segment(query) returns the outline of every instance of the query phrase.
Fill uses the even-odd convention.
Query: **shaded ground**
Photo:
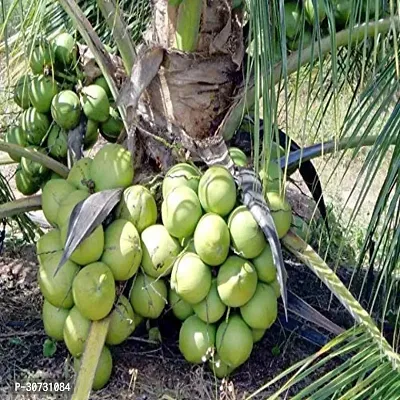
[[[319,348],[298,336],[296,332],[290,332],[282,328],[278,320],[261,342],[256,344],[250,360],[231,377],[230,381],[216,381],[207,368],[189,365],[180,354],[177,345],[177,339],[179,324],[168,314],[158,323],[163,337],[163,344],[153,344],[146,342],[148,338],[144,325],[136,330],[134,336],[122,345],[113,348],[114,370],[110,384],[104,389],[92,395],[92,399],[166,399],[242,399],[257,389],[264,383],[297,361],[315,352]],[[41,379],[46,382],[73,382],[74,374],[64,346],[60,344],[55,355],[51,358],[43,357],[42,348],[45,337],[40,317],[41,297],[36,281],[37,266],[33,247],[27,246],[14,250],[10,244],[0,260],[0,348],[0,399],[7,399],[12,392],[15,382]],[[291,288],[321,312],[342,326],[349,326],[352,321],[346,312],[334,300],[328,313],[330,294],[305,267],[291,263],[287,267],[289,272]],[[38,399],[51,399],[56,397],[41,395]],[[350,273],[344,273],[343,278],[348,281]],[[264,398],[268,391],[255,398]],[[33,396],[20,398],[36,399]]]

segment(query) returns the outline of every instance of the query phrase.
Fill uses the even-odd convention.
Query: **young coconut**
[[[131,222],[121,219],[117,219],[110,224],[105,231],[104,251],[101,257],[101,261],[108,265],[114,276],[115,280],[120,281],[129,279],[137,272],[142,258],[142,252],[139,233]]]
[[[103,137],[108,141],[112,143],[116,142],[124,126],[122,119],[119,114],[118,110],[110,106],[109,111],[109,116],[106,121],[101,123],[100,127],[100,131]]]
[[[201,174],[199,170],[195,167],[189,164],[185,163],[179,163],[174,166],[167,172],[163,181],[162,190],[163,198],[165,198],[169,191],[179,186],[186,186],[192,189],[197,193]]]
[[[62,33],[57,35],[53,42],[55,58],[55,60],[60,66],[68,67],[76,61],[77,53],[77,48],[76,43],[73,37],[68,33]]]
[[[128,220],[134,224],[139,233],[141,233],[148,227],[155,224],[157,220],[157,206],[154,197],[148,189],[140,185],[133,185],[124,190],[121,200],[117,207],[116,213],[116,217]]]
[[[212,276],[210,268],[205,264],[203,262],[197,254],[191,253],[185,253],[176,260],[173,267],[171,277],[171,288],[175,290],[179,297],[180,297],[191,305],[201,302],[207,295],[211,286]]]
[[[235,147],[230,147],[229,150],[229,154],[233,161],[235,165],[243,167],[245,167],[247,164],[248,163],[246,154],[240,149]]]
[[[223,303],[230,307],[241,307],[249,301],[255,293],[257,285],[257,274],[253,265],[247,260],[237,256],[230,256],[220,267],[217,278],[217,285],[218,293]]]
[[[185,320],[181,327],[179,335],[179,348],[185,359],[189,362],[195,364],[199,364],[206,361],[210,356],[215,343],[216,329],[214,325],[207,324],[196,316],[193,315]]]
[[[104,346],[101,353],[96,369],[92,386],[92,390],[99,390],[103,388],[108,382],[111,376],[113,365],[112,356],[110,351],[107,346]],[[78,374],[80,368],[81,362],[80,358],[74,357],[74,369],[76,374]]]
[[[29,64],[31,69],[34,74],[42,74],[45,68],[52,67],[54,58],[50,44],[46,41],[40,40],[35,46],[32,51],[32,53],[27,55],[28,61],[29,59]]]
[[[36,145],[41,145],[42,142],[50,126],[50,121],[46,114],[40,113],[35,108],[31,107],[24,111],[21,117],[21,125],[27,136],[27,140],[29,144]]]
[[[68,138],[67,133],[55,124],[51,128],[47,140],[47,146],[51,155],[57,159],[64,159],[67,157],[68,147]]]
[[[230,235],[228,227],[222,217],[217,214],[211,213],[207,213],[201,218],[196,227],[194,234],[194,244],[196,252],[205,263],[212,266],[216,266],[222,264],[228,256],[230,244]]]
[[[27,147],[28,145],[27,135],[26,134],[22,127],[18,125],[14,126],[12,126],[8,129],[4,139],[6,143],[16,144],[23,147]],[[19,162],[21,160],[21,156],[18,155],[12,152],[9,152],[9,156],[15,161]]]
[[[277,275],[277,270],[273,260],[272,252],[269,244],[267,243],[263,250],[261,254],[252,260],[253,265],[256,269],[259,280],[266,283],[269,283],[275,280]]]
[[[257,288],[252,298],[244,305],[240,309],[243,320],[253,329],[268,329],[273,324],[277,317],[277,300],[273,289],[269,285],[259,282]]]
[[[110,323],[106,338],[106,343],[110,345],[117,345],[121,343],[127,339],[131,335],[135,329],[135,323],[134,321],[135,315],[131,305],[128,299],[125,296],[121,295],[119,296],[117,304],[113,310],[110,317]]]
[[[63,179],[50,179],[45,185],[42,190],[42,208],[44,215],[46,219],[51,225],[56,226],[57,222],[57,217],[60,205],[67,196],[76,190],[73,186]]]
[[[217,378],[221,379],[226,377],[231,373],[233,372],[234,368],[230,367],[224,362],[221,359],[217,353],[209,361],[209,367],[210,369]]]
[[[14,100],[17,105],[23,109],[27,109],[31,106],[29,95],[30,83],[32,79],[29,75],[25,75],[21,77],[20,77],[17,82],[14,89]]]
[[[90,169],[93,159],[85,157],[77,161],[72,167],[68,174],[67,181],[77,189],[82,190],[88,191],[95,186],[91,180],[90,173]]]
[[[63,341],[63,332],[65,321],[69,314],[69,309],[55,307],[50,303],[45,298],[43,302],[42,313],[42,318],[45,331],[47,335],[55,340],[59,341]]]
[[[191,305],[180,298],[173,289],[169,289],[168,298],[168,303],[171,305],[173,314],[179,319],[183,321],[185,320],[194,313],[192,305]]]
[[[274,281],[269,284],[269,285],[274,291],[275,295],[277,299],[281,297],[280,287],[279,283],[277,279],[274,280]]]
[[[314,25],[316,18],[318,19],[320,23],[326,18],[326,13],[324,0],[303,0],[303,5],[305,12],[305,16],[307,20],[311,26],[315,26]],[[317,7],[314,7],[314,2],[315,2]]]
[[[45,234],[40,237],[36,244],[36,253],[39,264],[43,265],[47,262],[52,262],[51,260],[56,254],[58,252],[62,251],[63,247],[61,242],[60,231],[57,229],[52,229]]]
[[[228,226],[230,231],[232,243],[235,252],[244,257],[249,259],[254,258],[260,255],[266,245],[265,237],[263,232],[247,207],[243,205],[236,208],[230,215],[228,221]]]
[[[21,168],[26,176],[33,180],[37,181],[42,180],[47,177],[49,173],[48,169],[38,162],[33,161],[30,159],[21,156]],[[44,149],[36,146],[29,146],[26,148],[35,152],[45,153]]]
[[[266,332],[266,330],[264,329],[252,329],[251,332],[252,330],[253,343],[257,343],[258,342],[262,339]]]
[[[97,262],[88,265],[81,269],[73,281],[72,290],[73,298],[76,306],[83,316],[91,320],[100,320],[109,314],[113,306],[115,298],[115,283],[113,275],[109,267],[105,264],[101,262]]]
[[[29,196],[39,191],[40,187],[40,181],[25,173],[22,169],[18,169],[15,176],[15,181],[17,190],[21,193],[26,196]]]
[[[88,336],[91,323],[91,321],[82,315],[75,305],[70,311],[65,321],[63,332],[63,336],[65,344],[68,350],[72,356],[77,357],[81,356],[84,350],[85,343]]]
[[[130,302],[134,310],[134,312],[146,318],[156,319],[160,316],[167,302],[167,287],[165,283],[162,279],[155,279],[142,273],[137,274],[130,292]]]
[[[295,3],[285,2],[284,7],[285,16],[286,38],[290,39],[294,38],[301,28],[301,10],[300,6],[297,2]]]
[[[64,90],[55,95],[52,100],[51,107],[51,113],[52,117],[57,124],[62,128],[68,131],[74,128],[78,125],[80,120],[81,110],[79,99],[77,95],[73,91],[69,90]]]
[[[283,186],[283,181],[282,183],[283,176],[283,172],[280,167],[275,161],[271,161],[266,172],[260,166],[260,170],[259,174],[263,187],[267,191],[275,191],[279,192]]]
[[[56,81],[52,77],[40,75],[31,79],[29,94],[30,101],[33,106],[38,112],[43,113],[48,113],[50,110],[53,97],[59,92],[58,85]]]
[[[221,360],[227,364],[230,368],[236,368],[243,364],[250,356],[253,346],[253,338],[251,330],[239,315],[231,315],[228,320],[221,323],[217,329],[216,340],[216,348]]]
[[[109,117],[109,113],[110,105],[107,94],[104,89],[100,86],[94,84],[83,88],[81,92],[81,103],[83,111],[87,118],[99,122],[105,122]]]
[[[112,97],[112,94],[108,84],[104,76],[100,76],[95,80],[94,84],[101,87],[105,90],[106,93],[109,98]]]
[[[221,216],[226,216],[234,208],[236,201],[236,187],[235,182],[231,174],[226,168],[219,166],[213,166],[208,169],[200,179],[198,192],[201,205],[206,212],[212,212],[220,215]]]
[[[108,189],[123,188],[130,186],[134,177],[134,172],[131,153],[122,146],[118,144],[105,144],[95,156],[90,167],[90,175],[95,185],[95,191],[97,192]]]
[[[89,149],[97,142],[99,136],[98,123],[98,122],[90,120],[87,120],[86,127],[85,135],[84,136],[84,140],[83,145],[84,143],[84,150]]]
[[[142,247],[143,252],[142,263],[145,273],[155,278],[162,276],[166,276],[170,274],[173,264],[181,250],[179,243],[175,238],[171,237],[166,228],[162,225],[151,225],[143,231],[141,235]]]
[[[71,308],[74,303],[71,290],[73,282],[79,271],[79,266],[71,261],[68,260],[54,277],[54,273],[61,259],[63,251],[59,251],[50,259],[46,259],[39,268],[38,273],[38,283],[41,291],[46,300],[48,300],[54,307]]]
[[[266,199],[270,209],[275,225],[279,238],[282,238],[286,235],[290,228],[292,219],[292,210],[290,205],[285,198],[285,197],[275,192],[266,192]]]
[[[202,215],[202,209],[196,193],[191,189],[184,186],[180,186],[169,191],[162,204],[161,213],[163,224],[171,236],[181,239],[192,235]]]
[[[221,319],[224,314],[226,310],[226,306],[221,300],[218,294],[217,285],[217,280],[213,278],[210,290],[206,297],[202,301],[198,303],[193,305],[193,309],[196,315],[203,321],[209,323],[214,323]]]

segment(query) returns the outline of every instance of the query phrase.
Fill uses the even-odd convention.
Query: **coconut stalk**
[[[313,249],[310,245],[309,245],[293,232],[289,231],[287,235],[282,240],[285,247],[302,262],[310,268],[310,269],[328,288],[352,316],[356,322],[364,327],[381,351],[390,361],[395,369],[400,367],[400,356],[395,352],[387,341],[383,336],[368,312],[362,306],[341,281],[331,268],[325,262]]]
[[[110,322],[110,318],[107,317],[99,321],[92,321],[88,337],[86,341],[85,347],[81,362],[77,379],[72,397],[72,400],[84,400],[89,399],[90,393],[91,391],[96,370],[102,350],[104,345]]]
[[[400,17],[389,17],[389,18],[373,21],[350,27],[339,32],[335,35],[336,45],[336,50],[340,47],[357,43],[367,38],[380,34],[385,34],[392,29],[400,29]],[[230,140],[238,127],[243,117],[244,111],[252,108],[258,99],[254,83],[250,83],[238,97],[238,99],[225,116],[224,120],[219,129],[219,133],[223,136],[225,140]],[[313,60],[315,43],[303,49],[294,52],[288,57],[286,66],[287,76],[299,70],[300,67],[309,63]],[[332,51],[332,40],[331,35],[321,39],[318,45],[320,57],[324,56]],[[272,81],[276,84],[281,80],[283,68],[281,62],[274,66]]]
[[[9,202],[0,205],[0,219],[12,217],[20,214],[41,209],[41,195],[36,195],[22,198]]]
[[[69,169],[63,164],[46,155],[39,152],[34,151],[15,144],[7,143],[0,141],[0,151],[3,151],[7,153],[13,153],[19,156],[27,158],[35,162],[37,162],[58,174],[65,179],[68,175]]]

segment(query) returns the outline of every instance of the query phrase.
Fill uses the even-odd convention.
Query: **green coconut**
[[[259,173],[260,179],[266,191],[280,191],[283,186],[283,182],[282,181],[284,176],[283,172],[280,167],[275,161],[271,161],[268,167],[267,171],[264,171],[260,165],[260,171]]]
[[[162,204],[161,213],[163,224],[171,235],[179,239],[191,236],[195,230],[196,226],[202,215],[202,209],[196,193],[191,189],[185,186],[180,186],[169,191]]]
[[[160,316],[167,302],[167,287],[165,283],[162,279],[155,279],[142,273],[137,274],[130,292],[130,302],[134,310],[134,312],[146,318],[155,319]]]
[[[296,215],[292,215],[292,223],[291,228],[293,231],[295,233],[305,241],[307,241],[310,235],[310,228],[308,224],[300,217]]]
[[[217,283],[218,293],[223,303],[230,307],[241,307],[249,301],[255,293],[257,285],[257,274],[255,269],[251,262],[238,256],[230,256],[220,268],[217,277]]]
[[[34,74],[42,74],[46,68],[51,68],[53,64],[54,58],[51,47],[46,41],[39,41],[33,49],[31,54],[28,54],[29,64],[31,69]]]
[[[18,125],[9,128],[5,136],[5,142],[8,143],[15,144],[23,147],[27,147],[28,143],[26,134],[22,127]],[[21,156],[12,152],[9,152],[9,156],[15,161],[19,162],[21,160]]]
[[[96,369],[92,385],[92,390],[99,390],[103,388],[108,382],[111,376],[112,372],[113,365],[112,356],[110,351],[107,346],[104,346],[100,355]],[[74,369],[77,374],[79,370],[81,363],[81,359],[76,357],[74,359]]]
[[[51,105],[51,113],[52,117],[57,124],[62,128],[66,130],[70,130],[74,128],[78,125],[80,120],[81,110],[79,98],[73,91],[69,90],[63,90],[53,97]]]
[[[64,325],[69,313],[69,309],[55,307],[44,298],[42,310],[42,318],[45,331],[47,335],[55,340],[59,341],[63,341],[63,333]]]
[[[60,269],[54,277],[54,274],[62,257],[62,250],[54,254],[54,257],[47,259],[40,265],[38,273],[38,281],[40,289],[44,297],[55,307],[70,308],[74,305],[71,289],[73,281],[79,270],[79,266],[73,262],[68,260]]]
[[[21,117],[21,125],[27,136],[27,140],[30,144],[35,145],[40,145],[44,139],[48,130],[50,126],[50,122],[46,114],[40,113],[35,108],[31,107],[24,111]]]
[[[57,35],[53,42],[55,57],[55,61],[60,65],[68,67],[76,61],[77,55],[77,48],[76,43],[72,35],[68,33],[62,33]]]
[[[277,270],[275,265],[273,259],[271,248],[269,244],[267,243],[263,250],[261,254],[252,260],[252,262],[257,272],[258,278],[261,282],[269,283],[275,280],[277,275]]]
[[[243,205],[236,208],[230,215],[228,221],[228,225],[230,232],[232,244],[235,251],[240,255],[246,258],[255,258],[261,253],[266,245],[265,237],[263,232],[247,207]]]
[[[281,294],[280,290],[280,286],[278,281],[277,279],[275,280],[269,284],[274,291],[275,295],[277,299],[280,298]]]
[[[91,320],[99,320],[107,316],[112,309],[115,298],[115,281],[112,273],[109,267],[102,262],[96,262],[86,266],[80,270],[73,281],[72,290],[73,297],[76,307],[78,308],[82,315]]]
[[[240,309],[241,315],[244,321],[253,329],[268,329],[273,324],[277,317],[277,301],[274,290],[268,285],[260,282],[257,286],[257,288],[252,298],[244,305]]]
[[[229,154],[233,161],[235,165],[242,167],[245,167],[248,163],[246,154],[240,149],[235,147],[230,147],[229,150]]]
[[[57,252],[58,253],[64,249],[61,242],[60,231],[57,229],[52,229],[45,234],[41,236],[38,240],[36,244],[36,253],[39,264],[43,266],[49,263],[53,263],[52,259],[58,256]]]
[[[105,91],[108,97],[111,98],[112,96],[112,94],[108,84],[104,76],[99,76],[94,82],[94,84],[99,86],[103,88]]]
[[[20,165],[25,175],[31,179],[31,180],[40,181],[47,177],[49,174],[49,169],[38,162],[32,160],[21,156],[21,161]],[[45,150],[39,147],[35,146],[28,146],[27,149],[45,154]]]
[[[86,126],[85,134],[84,139],[84,149],[86,150],[91,148],[97,141],[99,136],[98,123],[98,122],[92,120],[88,120]]]
[[[65,131],[55,124],[51,127],[47,140],[47,146],[51,155],[56,158],[61,159],[66,158],[68,150],[68,136]]]
[[[16,104],[20,107],[24,109],[28,109],[29,108],[31,104],[29,95],[30,83],[32,79],[29,75],[23,75],[23,76],[19,78],[15,86],[14,91],[14,100]]]
[[[135,329],[145,320],[144,317],[143,317],[137,313],[134,313],[134,319]]]
[[[167,172],[163,181],[162,190],[163,198],[166,197],[169,191],[179,186],[186,186],[192,189],[197,193],[201,174],[199,170],[195,167],[189,164],[185,163],[179,163],[174,166]]]
[[[52,99],[59,91],[57,82],[51,77],[47,76],[40,75],[33,78],[30,85],[29,95],[30,101],[33,106],[38,112],[43,113],[47,113],[50,111]]]
[[[106,121],[101,123],[100,127],[100,131],[103,137],[108,141],[113,143],[117,140],[124,126],[123,122],[120,116],[118,111],[114,108],[110,106],[109,112],[109,116]]]
[[[196,253],[185,253],[177,259],[174,264],[171,276],[171,288],[175,290],[178,296],[190,304],[196,304],[203,300],[207,295],[211,287],[212,276],[210,268],[204,263]]]
[[[236,202],[236,187],[235,182],[231,174],[226,168],[219,166],[214,166],[209,168],[201,178],[200,180],[198,192],[201,205],[206,212],[212,212],[225,217],[233,208]]]
[[[175,290],[171,289],[170,289],[168,293],[168,301],[171,306],[173,314],[179,319],[183,321],[184,320],[185,320],[194,313],[192,305],[186,302],[182,299],[176,294]]]
[[[257,343],[258,342],[262,339],[265,334],[266,330],[264,329],[252,329],[253,343]]]
[[[221,323],[217,329],[216,340],[216,348],[221,360],[226,363],[229,367],[236,368],[244,363],[250,356],[253,346],[253,338],[251,330],[239,315],[231,315],[228,320]]]
[[[159,224],[150,226],[143,231],[141,235],[142,247],[143,252],[142,263],[145,273],[155,278],[162,276],[166,276],[170,274],[174,262],[181,250],[181,248],[178,241],[170,235],[164,226]]]
[[[105,122],[109,117],[109,113],[110,105],[106,91],[100,86],[94,84],[83,88],[81,92],[81,103],[83,111],[87,118],[99,122]]]
[[[82,355],[84,350],[86,340],[89,334],[90,327],[91,321],[82,315],[75,305],[70,311],[65,321],[63,332],[64,341],[67,348],[73,357],[78,357]]]
[[[129,221],[122,219],[117,219],[110,224],[105,231],[104,236],[104,249],[101,257],[101,261],[108,265],[112,272],[115,280],[120,281],[129,279],[137,272],[142,258],[142,251],[141,247],[140,236],[134,225]]]
[[[155,224],[157,220],[157,206],[154,197],[148,189],[140,185],[133,185],[124,190],[120,203],[118,205],[116,212],[116,217],[128,220],[134,224],[139,233],[141,233],[148,227]]]
[[[303,0],[303,7],[305,11],[305,16],[310,25],[314,25],[316,17],[317,17],[320,23],[326,18],[326,13],[324,0]],[[314,6],[314,1],[317,5],[316,9]]]
[[[26,196],[29,196],[34,194],[39,191],[40,187],[40,181],[36,180],[31,176],[27,174],[21,169],[18,169],[15,175],[15,181],[17,190],[22,194]]]
[[[311,45],[312,43],[312,33],[306,30],[304,30],[302,38],[301,36],[301,32],[292,40],[288,43],[288,48],[293,51],[296,51],[300,49],[300,47],[303,49]]]
[[[290,229],[292,218],[292,210],[290,205],[285,197],[276,192],[266,192],[266,198],[267,202],[271,211],[271,215],[272,215],[279,238],[284,237]]]
[[[217,286],[217,280],[213,278],[210,290],[206,297],[200,302],[192,306],[196,315],[203,321],[209,323],[214,323],[221,319],[224,314],[226,310],[226,306],[221,300],[218,293]]]
[[[93,159],[85,157],[77,161],[72,167],[68,174],[67,181],[77,189],[87,191],[95,185],[91,179],[90,169]]]
[[[81,190],[76,190],[66,194],[64,198],[59,197],[60,199],[57,216],[55,222],[56,226],[60,228],[65,225],[68,225],[69,219],[72,212],[75,206],[80,202],[84,200],[89,196],[88,192]]]
[[[335,21],[337,25],[342,26],[346,26],[350,20],[351,16],[352,4],[352,2],[348,0],[336,0],[334,4],[334,9]]]
[[[104,249],[104,235],[103,226],[99,225],[74,251],[70,256],[70,260],[80,265],[85,265],[96,262],[100,259]],[[65,224],[60,228],[61,232],[61,239],[63,244],[65,245],[69,225]]]
[[[199,364],[206,361],[210,356],[213,347],[215,343],[216,329],[214,325],[207,324],[196,316],[193,315],[186,319],[182,324],[179,335],[179,348],[185,359],[189,362],[195,364]]]
[[[118,144],[105,144],[95,156],[90,167],[90,175],[95,185],[95,191],[97,192],[108,189],[121,188],[119,187],[125,188],[131,185],[134,176],[134,172],[131,153],[122,146]]]
[[[234,370],[233,368],[228,366],[225,362],[222,361],[218,354],[215,354],[213,358],[209,361],[209,367],[210,369],[216,377],[220,379],[224,378],[230,374]]]
[[[117,345],[121,343],[127,339],[135,329],[135,324],[134,319],[135,315],[132,307],[128,299],[125,296],[121,295],[120,296],[117,303],[110,316],[110,323],[106,338],[106,343],[112,345]]]
[[[222,217],[217,214],[211,213],[207,213],[199,221],[195,230],[194,237],[194,244],[196,252],[205,263],[212,266],[216,266],[222,264],[228,256],[230,244],[230,235],[228,227]]]
[[[299,4],[296,2],[292,3],[292,2],[285,3],[284,6],[285,17],[286,37],[289,39],[293,39],[298,33],[301,28],[301,10]]]

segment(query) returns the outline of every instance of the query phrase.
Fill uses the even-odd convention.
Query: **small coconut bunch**
[[[101,320],[110,314],[110,325],[97,369],[93,385],[93,389],[99,389],[105,385],[110,377],[112,369],[112,359],[109,346],[122,343],[142,320],[142,316],[134,311],[132,300],[122,294],[117,296],[118,283],[126,281],[135,276],[142,261],[143,253],[140,238],[141,231],[157,221],[157,212],[155,200],[147,189],[139,185],[131,186],[134,175],[131,153],[118,144],[107,144],[92,158],[83,158],[74,165],[66,180],[56,178],[49,180],[43,188],[42,201],[44,215],[53,228],[37,241],[37,257],[39,262],[38,281],[40,289],[44,297],[43,308],[43,322],[46,333],[55,340],[64,341],[68,350],[73,357],[75,370],[79,369],[81,357],[89,331],[91,321]],[[100,225],[79,245],[55,276],[54,274],[63,254],[70,217],[74,207],[92,193],[114,188],[125,188],[123,199],[117,208],[112,222],[107,225]],[[140,282],[142,278],[139,274],[135,282]]]
[[[104,77],[100,77],[88,85],[84,86],[85,76],[80,70],[77,43],[69,33],[62,33],[52,41],[39,40],[29,47],[26,53],[30,68],[29,72],[18,79],[14,91],[14,101],[22,110],[21,115],[16,124],[10,127],[5,136],[6,142],[16,144],[40,152],[44,153],[61,162],[66,163],[68,144],[68,133],[80,123],[82,115],[86,120],[86,125],[83,142],[84,149],[90,149],[97,140],[100,132],[108,141],[115,142],[123,127],[122,121],[115,107],[110,100],[111,93]],[[11,153],[10,156],[16,161],[20,163],[15,177],[17,189],[24,195],[31,195],[39,191],[52,176],[50,171],[38,163]]]
[[[212,166],[202,175],[196,167],[186,164],[178,164],[168,171],[163,182],[163,201],[161,211],[163,225],[151,226],[142,234],[143,256],[142,264],[147,274],[153,278],[170,275],[169,302],[175,316],[183,321],[179,336],[179,348],[186,360],[196,364],[208,361],[211,368],[219,378],[225,376],[245,362],[252,352],[253,344],[261,338],[277,317],[277,299],[279,292],[276,268],[273,261],[271,250],[262,231],[246,206],[238,204],[235,181],[229,171],[221,166]],[[290,206],[278,191],[269,191],[267,198],[279,236],[283,237],[290,228],[292,216]],[[236,149],[230,152],[236,163],[244,163],[246,156]],[[160,248],[164,255],[160,259]]]

